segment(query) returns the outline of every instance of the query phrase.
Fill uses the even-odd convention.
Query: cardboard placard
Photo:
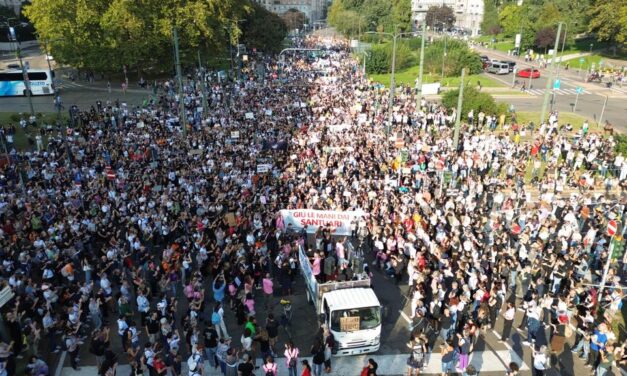
[[[358,316],[356,317],[341,317],[340,320],[340,330],[343,331],[349,332],[354,331],[358,331],[360,328],[360,317]]]
[[[254,119],[254,114],[252,112],[248,112],[246,113],[245,114],[245,118],[248,119]]]
[[[233,139],[239,139],[240,135],[239,131],[231,131],[230,138]]]
[[[233,227],[235,226],[237,222],[236,221],[235,214],[232,212],[228,212],[230,213],[225,214],[225,218],[228,224]]]

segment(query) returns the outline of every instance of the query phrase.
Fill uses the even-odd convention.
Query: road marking
[[[65,361],[66,355],[66,351],[63,351],[61,354],[59,361],[56,367],[54,376],[61,376],[66,374],[66,373],[63,366]]]
[[[383,355],[376,355],[369,354],[364,355],[337,357],[332,358],[333,374],[338,375],[354,375],[357,370],[362,370],[368,358],[374,358],[379,364],[377,375],[404,375],[408,372],[406,364],[409,354]],[[469,362],[480,372],[505,372],[507,363],[514,362],[520,365],[520,370],[529,371],[529,367],[514,351],[506,350],[498,351],[476,351],[471,354]],[[441,356],[439,352],[427,354],[425,367],[421,370],[421,374],[441,374]],[[69,367],[64,368],[62,376],[97,376],[97,366],[83,366],[80,371],[76,371]],[[278,375],[288,375],[285,358],[274,359],[278,366]],[[209,366],[207,361],[204,368],[204,376],[222,376],[221,371]],[[124,375],[130,373],[130,366],[121,364],[116,370],[118,375]],[[187,373],[187,363],[183,362],[183,374]]]
[[[402,318],[408,323],[411,324],[413,321],[401,310],[399,310],[399,314],[400,313]]]
[[[493,328],[492,332],[496,337],[499,341],[500,342],[498,343],[502,343],[508,350],[513,351],[512,347],[506,342],[508,341],[503,341],[501,342],[501,335],[495,330]]]

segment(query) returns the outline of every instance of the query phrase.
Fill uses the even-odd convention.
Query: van
[[[501,62],[492,62],[488,69],[489,74],[490,73],[497,74],[502,74],[502,75],[510,73],[509,72],[509,64]]]

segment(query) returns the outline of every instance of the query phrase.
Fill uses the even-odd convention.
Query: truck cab
[[[365,288],[348,288],[328,292],[323,295],[322,313],[321,317],[334,336],[336,344],[336,355],[351,355],[377,352],[380,346],[381,322],[381,309],[380,304],[373,290],[369,286]]]
[[[308,257],[302,247],[299,247],[299,262],[305,282],[308,301],[313,304],[320,319],[320,323],[328,327],[334,337],[336,345],[333,353],[338,356],[364,354],[378,351],[380,345],[381,323],[381,305],[371,286],[370,280],[366,273],[355,273],[357,279],[349,281],[334,281],[323,283],[318,283],[313,275]]]

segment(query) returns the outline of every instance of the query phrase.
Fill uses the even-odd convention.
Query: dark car
[[[516,62],[512,61],[502,61],[507,64],[508,64],[509,68],[509,72],[513,72],[515,67],[516,67]]]
[[[490,61],[489,57],[485,55],[481,55],[483,56],[480,56],[481,61],[485,63],[486,62]]]

